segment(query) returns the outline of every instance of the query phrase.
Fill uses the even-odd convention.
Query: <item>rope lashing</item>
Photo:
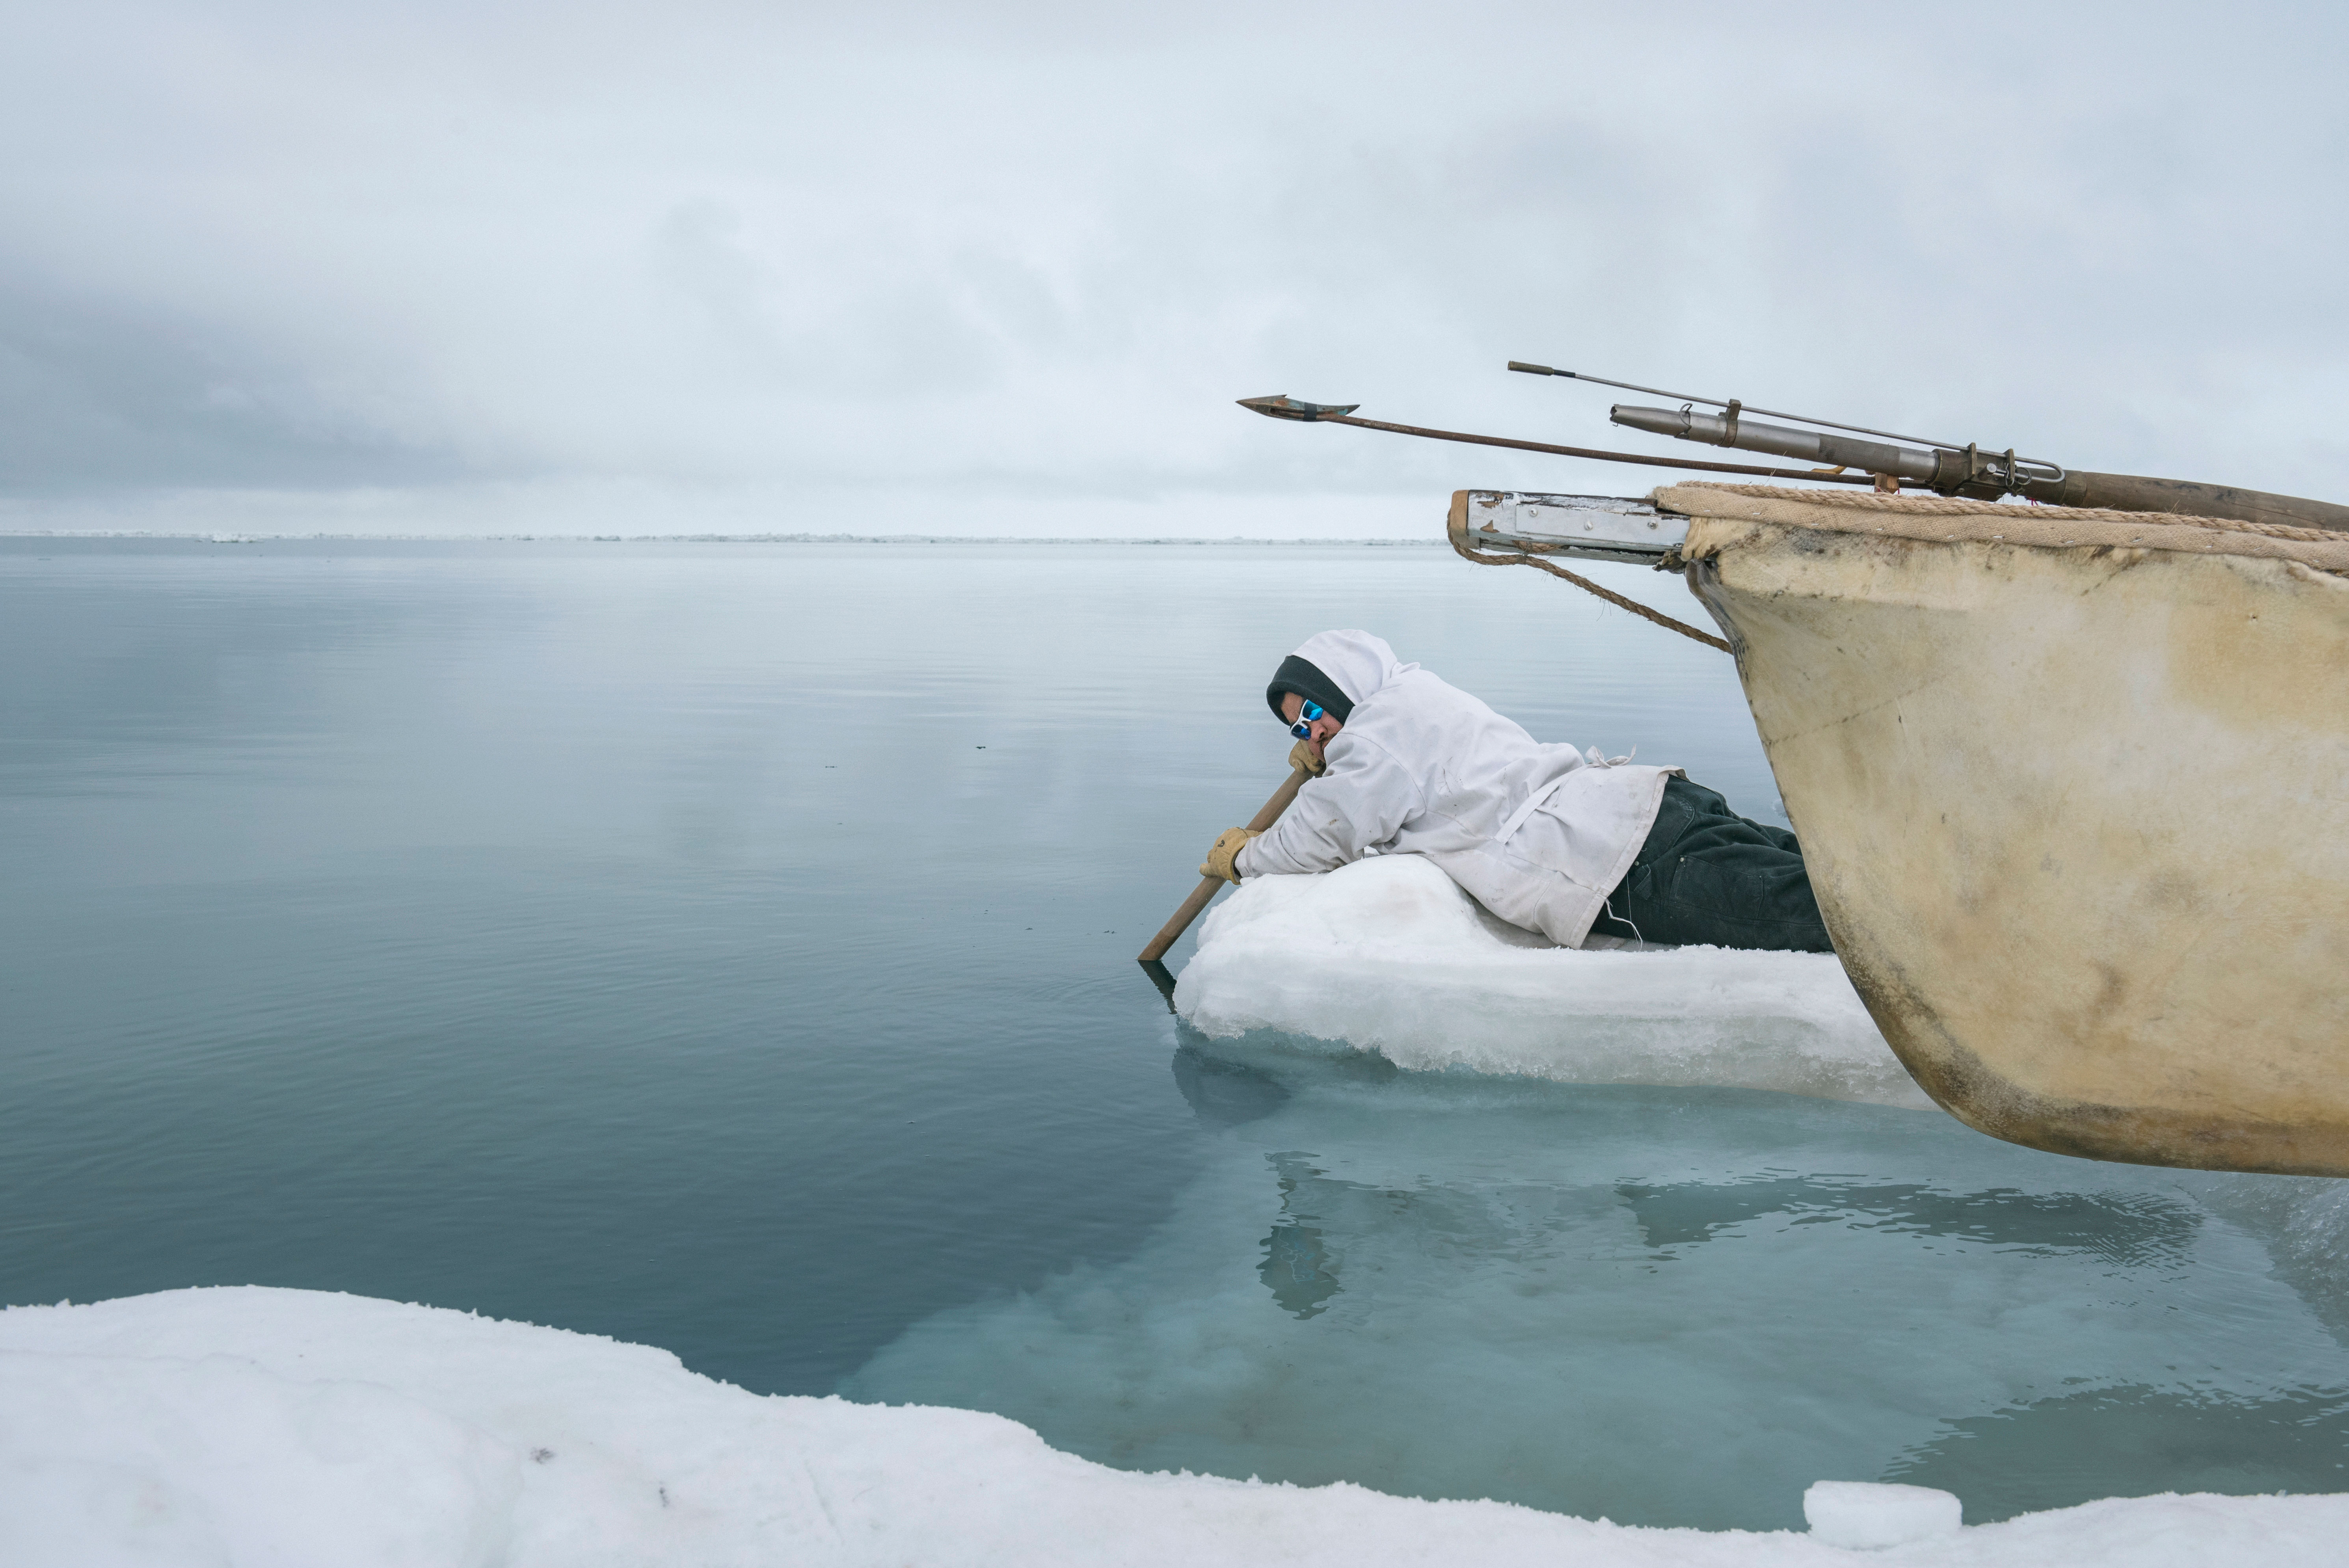
[[[2042,507],[2034,505],[2024,511],[2002,503],[1908,494],[1882,495],[1869,492],[1802,491],[1799,500],[1809,504],[1859,510],[1878,510],[1915,514],[1991,516],[2012,512],[2023,519],[2094,521],[2141,526],[2150,524],[2187,526],[2223,532],[2243,532],[2288,541],[2323,543],[2337,543],[2343,536],[2339,531],[2237,519],[2214,519],[2186,514],[2107,509]],[[1706,488],[1767,500],[1787,499],[1791,493],[1783,488],[1717,482]]]
[[[1725,653],[1733,652],[1728,642],[1672,618],[1527,552],[1488,554],[1471,549],[1456,539],[1451,541],[1457,554],[1476,564],[1500,566],[1526,564],[1549,573],[1654,624]]]

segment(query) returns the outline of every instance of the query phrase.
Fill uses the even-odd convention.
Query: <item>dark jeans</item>
[[[1738,817],[1716,792],[1671,775],[1654,823],[1630,869],[1591,929],[1595,933],[1667,944],[1821,952],[1832,951],[1794,833]]]

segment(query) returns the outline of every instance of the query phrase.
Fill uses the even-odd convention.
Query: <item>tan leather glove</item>
[[[1242,828],[1225,830],[1215,841],[1205,862],[1199,868],[1200,875],[1218,877],[1237,884],[1242,880],[1235,865],[1237,854],[1250,841],[1261,835],[1258,831]]]
[[[1326,760],[1317,754],[1310,741],[1299,739],[1293,747],[1288,758],[1292,769],[1303,769],[1310,777],[1320,777],[1326,770]]]

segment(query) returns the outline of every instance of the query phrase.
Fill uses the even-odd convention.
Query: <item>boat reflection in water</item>
[[[1908,1480],[1956,1491],[1976,1522],[2119,1494],[2339,1490],[2349,1432],[2349,1356],[2338,1271],[2289,1271],[2280,1241],[2340,1190],[2318,1181],[2081,1162],[1978,1137],[1936,1112],[1730,1088],[1578,1085],[1455,1072],[1404,1072],[1352,1047],[1269,1032],[1211,1041],[1177,1024],[1173,1077],[1210,1134],[1200,1172],[1123,1255],[1098,1255],[1027,1292],[964,1305],[915,1325],[841,1386],[853,1398],[979,1407],[1029,1423],[1051,1445],[1124,1468],[1359,1484],[1408,1495],[1500,1499],[1631,1523],[1801,1529],[1800,1494],[1821,1477]]]

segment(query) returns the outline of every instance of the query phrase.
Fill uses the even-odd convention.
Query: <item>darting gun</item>
[[[1812,466],[1795,469],[1590,449],[1399,425],[1352,417],[1355,406],[1319,406],[1280,397],[1241,399],[1242,406],[1277,418],[1346,424],[1434,438],[1642,465],[1777,479],[1874,485],[1884,490],[1908,485],[1949,496],[1993,500],[2011,495],[2052,505],[2212,517],[2349,532],[2349,507],[2229,486],[2072,469],[2047,459],[2018,457],[2014,450],[1985,451],[1978,444],[1939,441],[1645,387],[1514,360],[1511,371],[1578,380],[1670,398],[1678,408],[1614,405],[1609,417],[1617,425],[1684,440],[1797,459]],[[1697,406],[1723,410],[1721,414],[1698,413]],[[1794,420],[1807,429],[1765,420]]]

